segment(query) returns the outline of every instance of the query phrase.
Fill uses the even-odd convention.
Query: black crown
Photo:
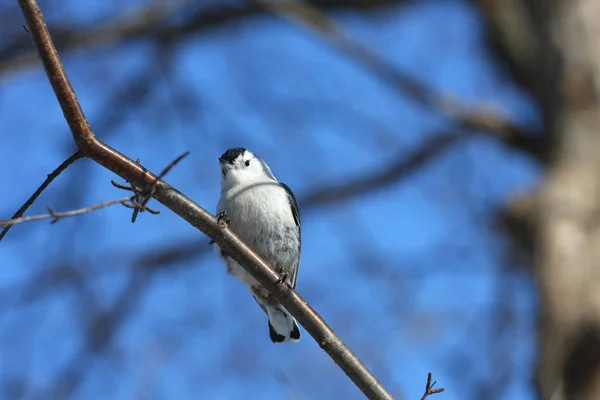
[[[221,159],[230,163],[232,163],[242,154],[246,151],[246,148],[237,147],[235,148],[231,148],[222,154]]]

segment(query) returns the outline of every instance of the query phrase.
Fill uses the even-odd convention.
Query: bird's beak
[[[221,157],[219,157],[219,162],[221,165],[225,164],[225,160]]]

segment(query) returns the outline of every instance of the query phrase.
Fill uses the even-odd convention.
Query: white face
[[[242,148],[233,148],[226,151],[219,159],[222,175],[222,186],[230,187],[239,184],[250,183],[263,180],[276,180],[267,164],[262,160],[251,152]]]

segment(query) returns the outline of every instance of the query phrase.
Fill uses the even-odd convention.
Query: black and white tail
[[[288,341],[297,342],[300,340],[300,331],[296,321],[288,311],[280,305],[278,306],[272,306],[270,305],[265,307],[265,311],[267,312],[269,320],[269,332],[271,341],[275,343],[280,343]]]

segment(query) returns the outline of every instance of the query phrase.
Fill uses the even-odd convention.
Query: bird
[[[280,281],[296,289],[301,252],[301,225],[298,203],[290,187],[278,181],[265,161],[247,149],[240,147],[234,147],[225,151],[219,159],[221,174],[221,195],[217,205],[217,215],[221,216],[226,215],[228,226],[239,238],[280,274]],[[238,278],[247,287],[254,299],[267,315],[270,339],[273,343],[296,342],[300,340],[300,330],[294,317],[259,283],[242,267],[214,244],[216,250],[225,262],[228,273]]]

